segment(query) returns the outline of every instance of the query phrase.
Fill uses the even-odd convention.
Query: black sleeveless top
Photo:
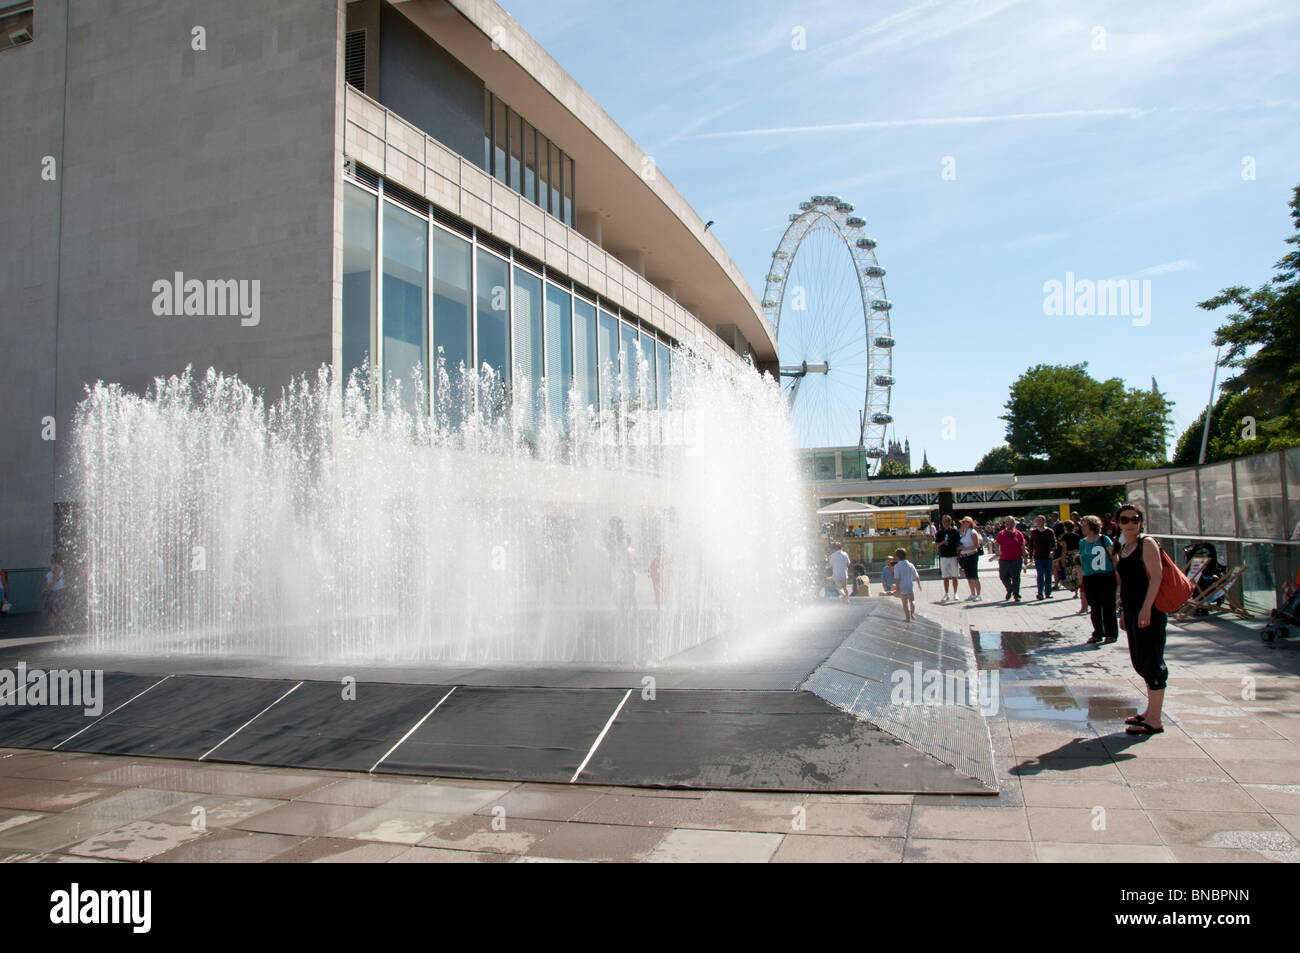
[[[1127,556],[1118,559],[1118,554],[1122,552],[1123,542],[1116,544],[1115,563],[1119,576],[1121,588],[1120,593],[1121,602],[1126,609],[1136,611],[1140,609],[1146,597],[1149,584],[1149,580],[1142,556],[1146,536],[1140,536],[1137,547]]]

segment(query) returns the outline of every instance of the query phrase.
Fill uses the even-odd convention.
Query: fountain
[[[295,382],[270,406],[245,383],[215,371],[159,379],[145,397],[102,383],[93,386],[77,412],[74,440],[89,626],[85,650],[110,653],[237,655],[321,662],[350,660],[643,666],[715,638],[741,639],[759,623],[788,613],[807,586],[805,538],[810,501],[799,480],[788,416],[777,387],[745,365],[685,357],[675,360],[667,410],[637,399],[634,383],[600,414],[570,396],[563,418],[549,416],[541,393],[504,400],[505,387],[490,371],[438,370],[437,395],[471,395],[431,418],[409,409],[422,403],[422,383],[390,382],[379,402],[363,377],[342,386],[328,368]]]

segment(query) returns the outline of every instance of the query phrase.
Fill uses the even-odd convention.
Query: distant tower
[[[911,472],[910,456],[910,439],[901,444],[895,439],[889,442],[887,453],[885,461],[893,460],[901,464],[909,472]]]

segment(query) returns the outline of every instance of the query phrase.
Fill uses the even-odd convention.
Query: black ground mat
[[[387,772],[454,777],[569,782],[626,693],[615,689],[542,689],[463,687],[453,692],[431,717],[384,762],[380,770]]]
[[[987,793],[985,786],[869,724],[847,715],[810,692],[669,691],[660,691],[652,701],[634,693],[581,776],[584,783],[723,789],[815,790],[877,792]]]
[[[368,771],[445,696],[451,687],[360,683],[347,692],[340,682],[306,682],[210,755],[209,760],[360,771]]]

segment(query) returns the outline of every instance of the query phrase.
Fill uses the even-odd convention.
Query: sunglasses
[[[1141,522],[1141,517],[1135,517],[1121,516],[1118,520],[1119,523],[1124,524],[1136,524]]]

